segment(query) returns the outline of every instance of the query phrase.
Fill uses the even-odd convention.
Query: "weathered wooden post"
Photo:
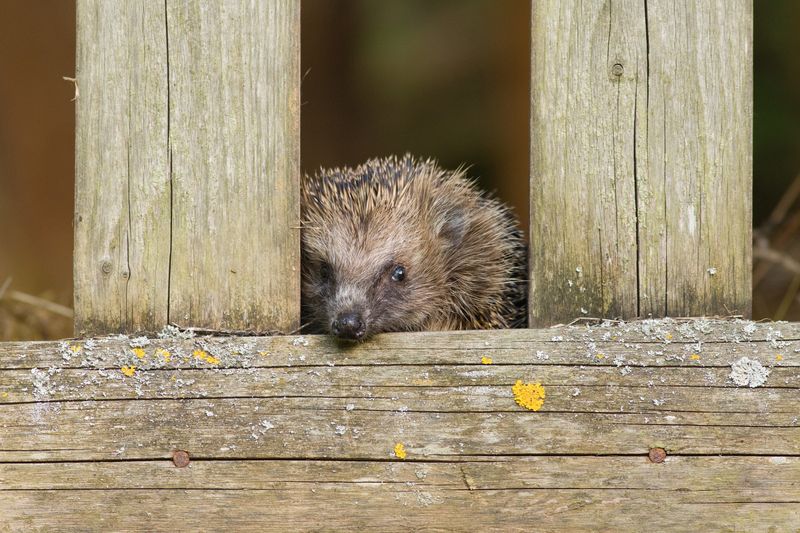
[[[344,350],[328,336],[213,337],[170,334],[148,339],[111,337],[0,345],[0,531],[344,530],[455,529],[578,531],[720,531],[800,531],[800,421],[795,407],[800,379],[800,324],[757,324],[749,321],[692,319],[564,326],[558,328],[385,334]],[[79,0],[78,194],[76,224],[76,289],[79,332],[157,329],[169,320],[219,327],[289,328],[297,320],[297,0],[122,2]],[[687,6],[664,1],[536,0],[533,5],[532,316],[536,325],[586,314],[611,316],[747,312],[749,305],[751,6],[746,0],[710,0]]]
[[[299,113],[300,95],[299,0],[201,2],[167,1],[106,2],[98,0],[77,0],[77,81],[81,95],[77,99],[75,252],[74,263],[76,335],[122,331],[157,331],[170,322],[219,329],[291,332],[299,323]]]
[[[727,315],[751,313],[752,59],[752,0],[719,0],[676,3],[668,0],[582,2],[557,0],[534,0],[532,15],[531,188],[531,228],[530,315],[532,325],[547,325],[581,316],[606,317]]]

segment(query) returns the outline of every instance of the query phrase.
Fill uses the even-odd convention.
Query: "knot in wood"
[[[618,63],[617,63],[613,65],[611,70],[613,75],[618,77],[622,75],[624,71],[624,68],[622,64]]]

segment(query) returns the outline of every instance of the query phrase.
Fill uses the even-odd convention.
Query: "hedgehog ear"
[[[435,227],[437,236],[444,240],[452,247],[457,247],[461,245],[464,237],[468,228],[468,221],[465,208],[462,205],[448,205],[447,208],[441,210]]]

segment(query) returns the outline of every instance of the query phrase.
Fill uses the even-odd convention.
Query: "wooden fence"
[[[78,0],[75,262],[76,331],[84,338],[75,341],[0,344],[0,530],[243,530],[475,529],[563,531],[792,531],[800,528],[800,424],[796,407],[800,385],[800,328],[797,324],[759,325],[743,320],[660,320],[507,331],[388,334],[356,347],[341,347],[326,337],[186,337],[167,323],[216,329],[290,333],[299,325],[299,0],[129,1]],[[750,305],[752,74],[752,4],[747,0],[670,1],[534,0],[532,8],[531,131],[531,324],[539,327],[586,317],[632,318],[690,315],[749,315]],[[525,409],[519,387],[529,382],[544,398],[539,410]],[[117,332],[132,336],[87,338]]]
[[[298,1],[127,1],[77,0],[77,76],[80,93],[76,113],[76,199],[74,272],[76,332],[85,334],[144,330],[154,332],[169,322],[212,328],[292,331],[299,326],[299,147],[300,65]]]
[[[618,325],[481,332],[389,334],[345,351],[326,337],[306,337],[111,339],[0,345],[0,523],[15,531],[409,530],[600,531],[795,531],[800,525],[800,425],[797,404],[800,379],[800,325],[759,325],[744,321],[653,321]],[[731,382],[732,364],[744,357],[762,362],[768,373],[764,386],[751,388]],[[542,383],[546,398],[538,412],[517,406],[512,389],[517,380]]]
[[[674,2],[670,0],[566,2],[558,0],[533,1],[531,95],[531,318],[534,325],[546,325],[583,315],[622,317],[650,316],[749,315],[751,302],[752,112],[752,6],[750,0]]]

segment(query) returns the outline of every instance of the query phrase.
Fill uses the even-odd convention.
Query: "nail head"
[[[179,468],[183,468],[187,466],[190,462],[190,458],[188,452],[183,450],[175,450],[172,455],[172,459],[175,466]]]
[[[648,453],[649,460],[653,463],[663,463],[667,455],[666,451],[662,448],[651,448]]]

